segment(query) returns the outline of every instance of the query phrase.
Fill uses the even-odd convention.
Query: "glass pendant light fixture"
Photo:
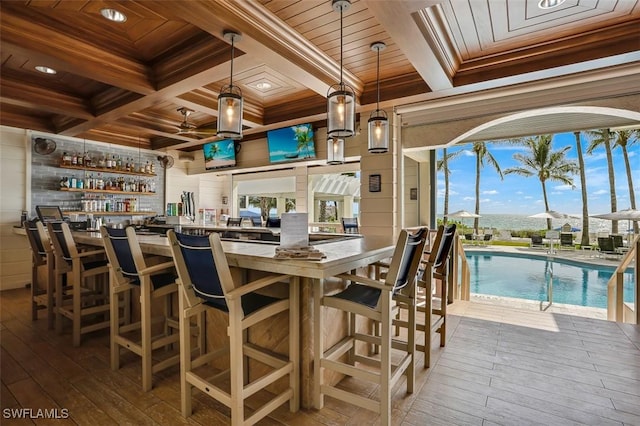
[[[389,130],[387,114],[384,110],[380,110],[379,106],[380,98],[380,80],[379,76],[380,64],[380,52],[386,48],[386,44],[383,42],[375,42],[371,44],[371,50],[377,52],[377,103],[376,110],[372,112],[368,122],[368,151],[372,153],[384,153],[388,152],[389,146]]]
[[[348,10],[351,4],[349,0],[332,0],[332,6],[334,10],[340,12],[340,82],[330,87],[327,96],[327,133],[329,137],[340,138],[353,136],[355,132],[355,94],[352,88],[343,82],[343,68],[342,64],[343,54],[343,11]]]
[[[329,165],[344,164],[344,139],[331,137],[328,137],[327,150],[327,164]]]
[[[233,73],[234,45],[235,41],[239,41],[241,38],[240,34],[226,30],[223,34],[224,39],[230,42],[232,47],[231,52],[231,73],[229,85],[223,86],[218,97],[218,107],[217,136],[223,138],[238,139],[242,139],[242,124],[243,100],[241,91],[238,86],[233,85]]]

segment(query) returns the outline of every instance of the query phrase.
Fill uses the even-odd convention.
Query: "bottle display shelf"
[[[156,192],[134,192],[130,191],[110,190],[87,189],[71,188],[60,188],[60,191],[68,192],[89,193],[115,194],[120,195],[140,195],[147,196],[156,195]]]
[[[66,165],[60,164],[59,167],[65,169],[77,170],[81,171],[94,172],[107,173],[127,175],[141,176],[150,177],[154,177],[158,175],[154,173],[147,173],[135,172],[123,170],[119,170],[111,168],[89,167],[82,166]]]

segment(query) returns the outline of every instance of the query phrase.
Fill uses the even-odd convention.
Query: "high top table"
[[[319,261],[305,260],[274,259],[276,245],[254,243],[242,241],[221,241],[230,266],[250,270],[291,275],[301,277],[300,309],[301,327],[301,357],[300,361],[301,381],[301,403],[304,408],[312,408],[313,360],[313,286],[323,285],[326,280],[336,275],[367,266],[375,262],[391,257],[396,242],[390,237],[362,237],[319,244],[315,247],[325,254],[326,258]],[[167,237],[162,236],[142,235],[138,237],[143,253],[171,257],[171,253]],[[343,328],[343,319],[328,314],[324,322],[325,338],[329,340],[337,339]],[[73,232],[76,243],[98,246],[102,246],[102,239],[99,233],[91,232]]]

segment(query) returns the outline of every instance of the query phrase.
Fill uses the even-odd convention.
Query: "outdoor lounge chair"
[[[545,247],[543,243],[543,237],[539,235],[532,235],[531,238],[530,248],[543,248]]]
[[[570,233],[561,232],[560,235],[560,244],[559,248],[562,250],[563,249],[568,249],[575,250],[575,246],[573,242],[573,235],[574,234]]]
[[[616,252],[614,244],[613,238],[609,237],[598,237],[598,243],[599,251],[601,256],[616,256],[616,257],[621,255],[622,253]]]
[[[614,249],[616,249],[624,246],[623,239],[622,235],[611,234],[610,237],[612,239],[613,243]]]

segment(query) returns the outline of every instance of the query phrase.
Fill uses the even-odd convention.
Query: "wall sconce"
[[[227,205],[228,203],[228,197],[226,196],[222,196],[222,203],[223,205]]]

